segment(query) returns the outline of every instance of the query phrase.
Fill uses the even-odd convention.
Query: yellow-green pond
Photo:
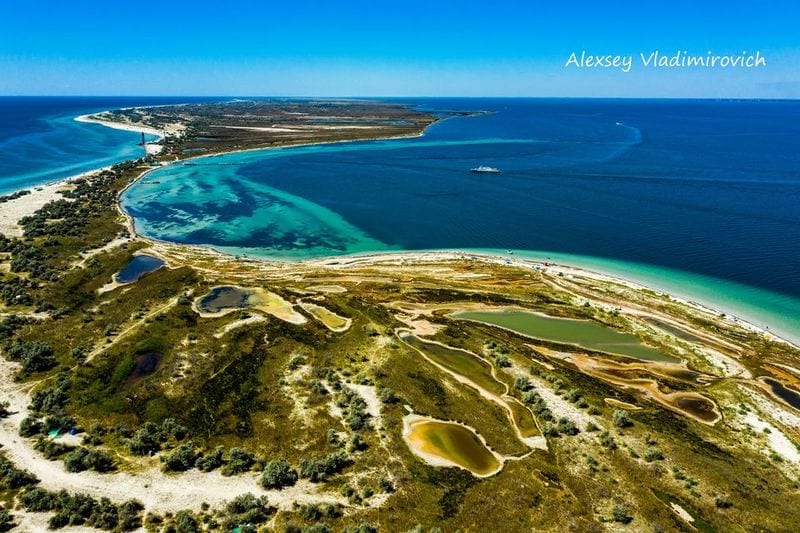
[[[611,328],[590,320],[586,320],[552,317],[544,314],[521,309],[501,309],[485,311],[461,311],[451,314],[453,318],[473,321],[500,327],[527,336],[548,341],[575,345],[588,349],[636,358],[641,360],[672,363],[679,363],[678,359],[651,347],[645,345],[633,334],[616,331]]]
[[[405,424],[404,437],[409,446],[414,453],[430,464],[437,466],[455,466],[463,468],[480,477],[490,476],[501,470],[503,465],[501,457],[490,450],[473,430],[457,423],[444,421],[409,414],[404,420]]]

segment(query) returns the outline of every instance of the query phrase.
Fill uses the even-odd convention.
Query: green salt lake
[[[626,356],[648,361],[667,362],[678,362],[679,360],[644,344],[634,335],[617,331],[590,320],[579,320],[551,317],[543,314],[522,310],[509,309],[496,311],[462,311],[449,315],[454,318],[474,321],[504,328],[520,334],[547,341],[575,345],[588,349]]]

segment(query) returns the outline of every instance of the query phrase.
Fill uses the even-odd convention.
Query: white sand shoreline
[[[157,136],[159,140],[165,138],[165,132],[148,126],[142,126],[131,124],[124,124],[119,122],[107,121],[96,117],[109,111],[104,111],[99,113],[95,113],[78,116],[73,119],[78,122],[98,124],[114,129],[132,132],[142,133]]]
[[[55,200],[64,199],[60,192],[70,189],[75,180],[88,177],[111,168],[111,166],[105,166],[55,180],[44,184],[21,188],[5,194],[9,195],[18,192],[27,190],[31,193],[0,204],[0,233],[8,237],[19,237],[23,236],[23,231],[18,222],[24,217],[32,215],[48,203]]]
[[[101,125],[114,129],[145,134],[152,135],[157,137],[156,141],[152,141],[144,143],[144,149],[148,155],[158,155],[164,147],[158,142],[166,137],[167,133],[158,129],[147,126],[131,124],[127,124],[111,121],[107,121],[96,117],[109,111],[103,111],[103,112],[78,116],[74,118],[76,122],[89,123]]]

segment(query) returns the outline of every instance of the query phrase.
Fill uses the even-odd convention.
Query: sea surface
[[[276,259],[300,259],[353,253],[440,249],[482,250],[567,263],[620,275],[687,298],[711,304],[798,340],[800,333],[800,101],[720,101],[565,99],[415,99],[402,102],[439,113],[443,119],[417,138],[276,149],[194,159],[196,166],[171,165],[153,172],[125,193],[122,206],[135,217],[137,229],[148,236],[182,243],[203,244],[228,253]],[[117,107],[197,101],[188,98],[0,99],[0,192],[34,185],[139,155],[138,134],[72,121],[76,115]],[[500,175],[473,174],[468,169],[482,164],[501,168]],[[473,116],[454,116],[449,111],[475,111]]]
[[[90,170],[144,155],[142,147],[136,145],[141,141],[141,134],[108,128],[100,125],[76,122],[74,118],[80,115],[124,107],[186,102],[187,98],[126,98],[104,97],[0,97],[0,194],[49,182]],[[146,140],[154,140],[154,136],[147,135]]]

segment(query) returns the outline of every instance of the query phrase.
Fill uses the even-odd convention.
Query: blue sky
[[[473,1],[288,1],[284,2],[228,1],[41,1],[3,0],[0,15],[0,94],[89,95],[150,95],[525,96],[716,97],[800,97],[800,3],[793,1],[671,1],[667,2]],[[709,49],[718,54],[761,51],[768,65],[758,69],[684,69],[658,70],[638,68],[638,53],[657,50],[670,54],[680,49],[704,55]],[[571,52],[634,55],[634,68],[627,74],[615,69],[578,69],[564,66]]]

